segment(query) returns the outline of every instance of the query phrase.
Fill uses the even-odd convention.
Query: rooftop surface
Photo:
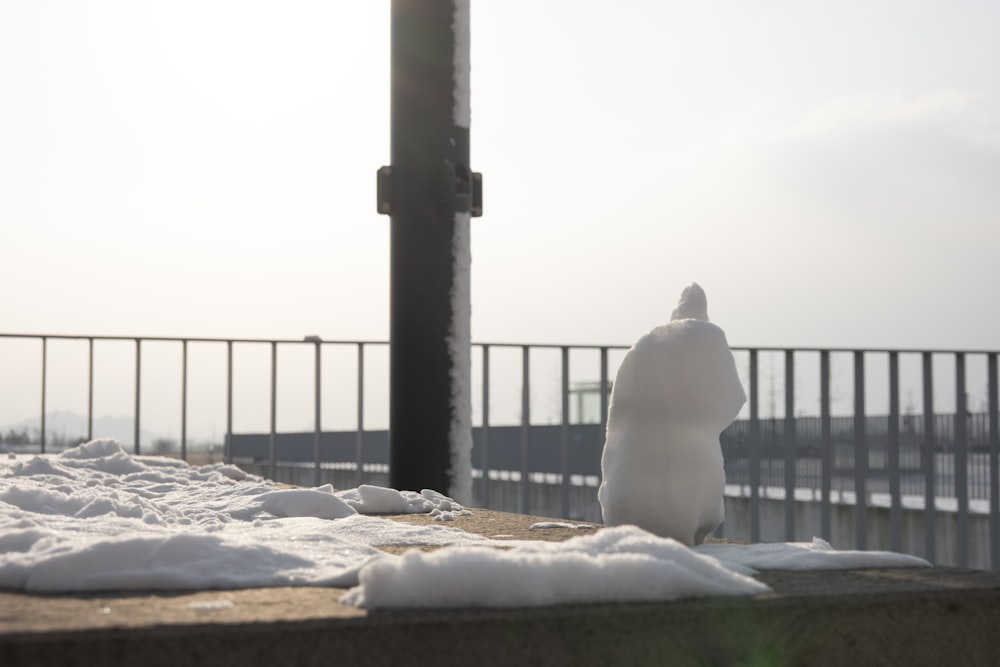
[[[311,587],[183,592],[143,592],[55,595],[0,591],[0,664],[9,667],[25,665],[253,665],[368,664],[499,665],[503,664],[844,665],[1000,664],[1000,640],[994,639],[1000,624],[1000,574],[943,567],[830,571],[762,571],[758,575],[774,592],[751,598],[703,598],[661,603],[573,605],[513,610],[384,611],[368,612],[338,603],[344,589]],[[532,529],[532,525],[549,519],[479,509],[451,524],[472,533],[562,541],[580,532],[564,528]],[[430,523],[430,515],[408,515],[388,517],[411,523]]]

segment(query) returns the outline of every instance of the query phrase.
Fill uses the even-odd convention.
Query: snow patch
[[[452,255],[453,265],[451,295],[451,327],[447,341],[452,366],[450,372],[452,392],[451,401],[451,423],[449,433],[450,461],[449,478],[451,495],[463,503],[470,504],[472,500],[472,462],[471,373],[471,287],[470,214],[459,212],[454,214],[454,225]]]
[[[718,544],[704,544],[695,548],[698,553],[716,558],[722,564],[738,570],[757,569],[804,570],[825,569],[846,569],[892,567],[929,567],[930,563],[923,559],[910,555],[881,551],[836,550],[825,540],[814,536],[812,543],[785,543],[742,545]]]
[[[453,547],[433,552],[410,551],[399,557],[380,559],[363,567],[359,576],[360,584],[342,597],[342,602],[364,608],[504,608],[592,602],[624,602],[666,600],[709,595],[751,595],[767,592],[770,588],[752,578],[728,569],[715,559],[700,555],[672,539],[658,538],[633,526],[622,526],[559,542],[525,542],[508,551],[470,547]]]
[[[668,600],[699,595],[748,595],[768,590],[750,577],[754,569],[926,565],[920,559],[882,552],[837,552],[824,543],[689,548],[631,525],[605,529],[557,543],[509,539],[510,534],[489,538],[441,524],[470,514],[459,502],[434,490],[404,491],[368,486],[337,491],[330,484],[311,489],[284,488],[231,467],[191,466],[180,460],[128,455],[118,443],[90,443],[62,454],[0,459],[0,588],[34,591],[193,590],[286,586],[353,586],[344,601],[364,607],[515,606],[634,600]],[[429,513],[442,523],[415,525],[364,514],[365,512]],[[389,547],[438,548],[432,553],[410,551],[400,558],[378,550]],[[194,604],[191,608],[206,611],[226,609],[223,599]],[[573,526],[562,522],[538,522],[534,528]]]

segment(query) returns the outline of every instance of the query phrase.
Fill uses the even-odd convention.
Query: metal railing
[[[1000,571],[1000,504],[997,351],[734,347],[749,399],[739,420],[722,435],[729,482],[745,488],[749,503],[749,538],[755,542],[761,535],[761,503],[776,483],[785,498],[784,535],[791,540],[796,532],[796,489],[812,488],[820,510],[822,536],[830,534],[835,491],[849,491],[853,494],[855,543],[861,549],[868,547],[868,515],[874,489],[888,496],[889,548],[900,550],[904,495],[922,495],[925,555],[935,554],[935,516],[940,487],[945,486],[954,500],[957,564],[966,565],[971,496],[988,500],[989,546],[992,568]],[[277,419],[279,346],[313,346],[315,351],[311,392],[314,400],[314,427],[312,445],[313,481],[319,485],[324,465],[331,463],[324,455],[322,421],[322,351],[330,346],[355,350],[357,408],[353,458],[358,484],[362,479],[365,462],[365,423],[366,351],[389,344],[384,341],[324,341],[317,339],[258,339],[0,334],[0,339],[28,339],[40,342],[41,364],[40,451],[47,451],[48,341],[60,339],[87,341],[87,438],[93,438],[94,341],[130,341],[134,343],[134,452],[141,453],[141,399],[143,344],[166,341],[180,346],[180,457],[188,459],[189,344],[210,343],[226,346],[226,422],[225,461],[232,461],[234,346],[265,345],[270,347],[270,416],[266,468],[273,479],[281,457]],[[499,371],[492,360],[503,350],[520,356],[520,374],[507,363],[499,368],[509,379],[520,376],[519,452],[519,511],[530,512],[532,473],[533,434],[532,353],[559,354],[559,410],[552,428],[558,428],[560,506],[564,516],[569,516],[573,475],[599,473],[600,442],[589,444],[587,462],[579,463],[577,435],[570,418],[571,354],[582,352],[598,357],[598,370],[587,384],[597,387],[597,408],[589,438],[603,440],[613,370],[609,355],[623,355],[626,346],[477,343],[474,357],[481,380],[477,393],[476,457],[484,479],[489,469],[491,439],[512,425],[492,424],[494,380]],[[762,417],[761,360],[764,355],[783,362],[782,402],[775,406],[773,388],[771,414]],[[832,358],[851,362],[850,416],[833,415]],[[921,411],[901,413],[901,358],[918,362]],[[934,410],[937,398],[935,362],[943,359],[954,365],[953,411]],[[986,385],[983,410],[970,417],[966,368],[976,359]],[[885,415],[869,414],[869,385],[876,377],[865,368],[884,363]],[[806,386],[817,392],[816,415],[803,417],[797,395]],[[479,505],[490,506],[490,484],[480,484]],[[798,377],[810,357],[816,361],[808,383]],[[901,454],[917,451],[916,466]],[[846,448],[849,454],[845,464],[836,453]],[[973,465],[975,483],[970,491],[970,460]]]
[[[134,362],[133,453],[142,454],[141,438],[142,414],[142,352],[144,343],[157,342],[177,343],[181,348],[180,381],[180,457],[188,460],[188,348],[190,343],[212,343],[225,345],[226,354],[226,447],[223,458],[231,463],[231,453],[228,448],[229,434],[233,433],[234,402],[233,379],[234,370],[233,355],[234,345],[267,345],[270,349],[270,428],[272,443],[277,433],[277,389],[278,345],[311,346],[315,348],[315,372],[314,385],[317,476],[319,469],[319,434],[321,430],[321,351],[324,346],[350,347],[357,349],[357,446],[359,453],[363,447],[364,421],[364,385],[365,375],[364,360],[366,347],[387,347],[385,341],[325,341],[312,337],[304,339],[263,339],[243,338],[103,336],[25,334],[0,334],[0,339],[27,339],[40,341],[41,383],[39,449],[43,453],[47,452],[48,436],[46,425],[48,409],[48,345],[50,340],[74,340],[87,342],[87,439],[94,438],[94,341],[114,341],[135,342]],[[272,444],[271,468],[273,473],[277,461],[275,449]]]

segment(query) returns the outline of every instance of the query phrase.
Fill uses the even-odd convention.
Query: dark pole
[[[478,214],[478,176],[469,171],[468,52],[468,0],[393,0],[391,6],[391,167],[379,170],[378,211],[391,216],[390,273],[390,484],[403,490],[435,489],[469,503],[471,492],[471,464],[461,464],[466,438],[471,451],[471,399],[466,400],[469,392],[468,217]]]

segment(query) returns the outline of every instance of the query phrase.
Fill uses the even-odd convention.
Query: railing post
[[[270,406],[270,423],[269,446],[269,478],[273,481],[277,481],[276,421],[277,405],[277,343],[271,340]]]
[[[481,439],[481,488],[480,501],[483,508],[490,508],[489,449],[489,424],[490,402],[490,378],[489,345],[483,344],[482,349],[482,363],[483,367],[482,386],[482,416]]]
[[[570,447],[569,434],[569,348],[563,345],[561,360],[561,416],[560,439],[561,477],[561,508],[563,518],[570,518],[570,489],[571,477],[569,461],[569,451]]]
[[[88,339],[88,405],[87,428],[87,441],[93,440],[93,389],[94,377],[93,373],[94,341],[92,337]]]
[[[41,351],[41,409],[40,432],[40,452],[44,454],[46,451],[46,404],[47,382],[47,338],[43,337]]]
[[[135,396],[134,419],[134,454],[139,455],[141,451],[140,441],[141,425],[141,339],[136,338],[135,341],[136,345],[135,358]]]
[[[794,372],[794,350],[785,350],[785,394],[784,441],[785,530],[786,541],[795,541],[795,508],[796,466],[796,442],[795,403],[794,396],[795,391]]]
[[[867,549],[867,492],[866,483],[869,471],[869,451],[867,438],[865,400],[865,360],[863,351],[854,351],[854,457],[855,479],[854,483],[855,499],[855,523],[856,535],[855,540],[857,549]]]
[[[608,388],[609,380],[608,357],[608,347],[600,347],[600,363],[599,412],[600,426],[598,435],[601,445],[601,451],[603,456],[603,447],[606,437],[607,426],[609,407],[609,393]],[[602,478],[599,482],[604,482]]]
[[[760,432],[759,409],[759,374],[758,353],[757,349],[750,349],[749,354],[750,411],[749,466],[750,498],[750,541],[755,543],[760,541]]]
[[[821,350],[820,355],[820,410],[821,432],[821,463],[822,467],[821,480],[821,536],[828,541],[831,537],[831,510],[832,476],[834,462],[831,424],[830,367],[830,354],[828,350]]]
[[[990,507],[989,524],[991,566],[993,571],[1000,571],[1000,406],[1000,391],[998,391],[998,353],[988,354],[988,406],[989,440]]]
[[[231,465],[233,458],[232,446],[233,424],[233,340],[226,341],[227,347],[227,398],[226,435],[224,445],[224,462]]]
[[[607,424],[609,407],[609,395],[608,386],[609,382],[608,355],[608,347],[600,347],[600,376],[599,399],[600,429],[603,438],[607,428]]]
[[[182,355],[181,402],[181,440],[180,444],[182,460],[187,460],[187,393],[188,371],[188,342],[186,339],[182,341]]]
[[[357,343],[357,413],[356,417],[357,425],[355,448],[356,473],[355,478],[356,486],[363,485],[364,461],[364,410],[365,406],[364,397],[364,343]]]
[[[317,339],[314,343],[314,365],[315,369],[314,386],[314,440],[313,444],[314,466],[314,487],[318,487],[322,484],[321,465],[321,433],[322,429],[321,422],[321,342]]]
[[[522,374],[521,429],[520,456],[521,469],[520,492],[520,513],[528,515],[530,507],[530,475],[529,462],[530,406],[530,347],[526,345],[522,347]]]
[[[954,490],[957,501],[957,566],[964,568],[968,566],[968,540],[969,516],[967,438],[967,427],[966,364],[965,354],[958,351],[955,355],[956,383],[956,411],[953,428],[954,442],[953,456]]]
[[[923,451],[924,492],[924,503],[925,558],[933,564],[936,558],[935,549],[935,459],[936,454],[933,382],[933,356],[931,352],[922,352],[923,417],[924,443]]]
[[[901,482],[900,459],[900,438],[899,423],[900,417],[899,394],[899,374],[898,355],[897,351],[890,351],[889,356],[889,412],[888,435],[888,465],[890,500],[889,522],[890,532],[890,550],[898,552],[902,550],[901,537]]]

